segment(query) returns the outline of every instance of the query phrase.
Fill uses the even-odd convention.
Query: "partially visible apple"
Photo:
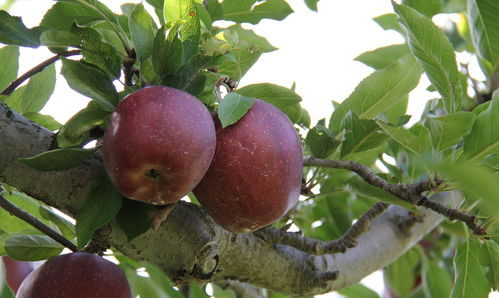
[[[214,157],[209,169],[205,176],[193,191],[196,197],[212,218],[224,228],[235,233],[241,233],[250,232],[272,223],[282,217],[297,201],[300,194],[303,162],[300,140],[294,127],[286,115],[274,106],[261,100],[256,100],[253,106],[239,121],[234,124],[222,129],[219,119],[215,116],[215,125],[217,133],[217,144]]]
[[[96,255],[79,252],[57,256],[47,261],[29,275],[22,283],[16,296],[18,298],[90,298],[132,298],[132,292],[125,275],[121,269],[115,264]]]
[[[16,293],[22,281],[34,270],[29,262],[19,261],[13,259],[8,256],[3,256],[2,259],[5,266],[6,275],[6,279],[7,283],[14,293]]]
[[[106,130],[103,143],[103,159],[105,168],[112,182],[124,196],[150,204],[163,205],[175,203],[195,187],[207,171],[213,156],[216,142],[214,125],[210,114],[206,107],[195,97],[183,91],[168,87],[160,86],[151,86],[136,91],[127,96],[118,104]]]

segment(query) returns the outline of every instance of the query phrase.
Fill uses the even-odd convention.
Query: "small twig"
[[[2,95],[9,95],[20,85],[25,81],[36,74],[44,70],[48,66],[57,61],[62,57],[67,57],[81,54],[81,50],[72,50],[70,51],[65,51],[58,54],[44,61],[28,71],[21,76],[15,80],[6,88],[0,93]]]
[[[383,202],[379,202],[374,205],[362,215],[358,219],[343,236],[338,239],[327,242],[309,238],[301,237],[301,235],[297,233],[282,231],[270,226],[254,232],[256,236],[261,238],[268,243],[277,244],[282,244],[291,246],[305,252],[316,255],[320,255],[338,253],[344,253],[347,249],[355,247],[360,236],[369,230],[371,221],[385,211],[389,205]]]
[[[133,67],[136,61],[136,53],[134,49],[132,49],[127,51],[128,57],[129,58],[124,59],[123,63],[125,86],[132,86],[133,84],[133,76],[135,72],[135,71]]]
[[[316,166],[330,168],[336,168],[349,170],[355,172],[367,182],[372,185],[383,189],[403,200],[412,204],[427,208],[445,216],[452,220],[458,220],[464,222],[476,234],[481,235],[485,234],[485,229],[477,225],[476,217],[460,210],[446,207],[437,202],[431,201],[421,195],[424,192],[433,190],[445,181],[438,178],[426,180],[411,184],[391,184],[377,175],[369,168],[363,165],[351,161],[337,160],[327,160],[321,159],[309,158],[304,160],[304,166]]]
[[[26,222],[56,241],[69,249],[74,252],[78,251],[77,247],[70,241],[51,228],[29,213],[21,209],[9,201],[0,193],[0,206],[12,215]]]

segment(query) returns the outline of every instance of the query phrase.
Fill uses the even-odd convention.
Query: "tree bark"
[[[397,223],[408,215],[408,211],[400,207],[392,206],[372,222],[371,229],[359,238],[359,245],[341,254],[314,256],[285,245],[277,245],[266,242],[252,233],[236,235],[225,230],[216,224],[202,208],[190,203],[180,202],[156,231],[151,229],[129,242],[125,234],[116,223],[112,223],[111,246],[135,260],[145,260],[160,266],[170,277],[179,282],[192,279],[222,283],[226,281],[236,280],[290,295],[312,295],[340,289],[357,282],[369,274],[390,264],[432,230],[443,220],[442,216],[426,209],[422,210],[423,220],[417,223],[407,232],[400,231]],[[18,158],[32,156],[49,150],[54,137],[53,133],[13,112],[4,104],[0,102],[0,181],[13,186],[31,196],[72,216],[76,214],[89,192],[91,182],[104,173],[101,161],[97,158],[87,160],[75,168],[63,171],[40,172],[17,162]],[[458,206],[463,200],[459,192],[448,192],[434,195],[431,199],[452,207]],[[337,269],[340,275],[333,274]]]

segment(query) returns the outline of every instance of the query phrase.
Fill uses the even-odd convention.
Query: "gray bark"
[[[196,279],[209,280],[220,283],[235,280],[291,295],[313,295],[343,288],[360,280],[369,274],[386,266],[395,260],[427,234],[443,220],[442,216],[426,209],[421,211],[424,216],[423,222],[418,223],[407,233],[400,232],[397,227],[398,220],[407,215],[407,210],[393,206],[373,221],[371,229],[359,239],[358,246],[342,254],[315,256],[307,254],[289,246],[269,244],[251,233],[236,235],[221,228],[200,207],[183,202],[176,206],[165,222],[156,231],[150,230],[129,242],[125,234],[116,224],[112,224],[111,241],[112,246],[126,255],[137,260],[146,260],[160,266],[174,280]],[[52,133],[16,114],[0,102],[0,181],[11,185],[41,201],[74,217],[88,193],[91,182],[104,172],[99,159],[89,159],[76,168],[64,171],[41,172],[28,167],[15,160],[21,157],[28,157],[49,150],[53,137]],[[458,192],[437,194],[431,198],[452,207],[458,206],[463,199]],[[337,280],[330,280],[332,270],[340,270]]]

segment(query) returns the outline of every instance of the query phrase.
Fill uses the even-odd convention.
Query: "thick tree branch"
[[[12,215],[24,221],[34,227],[65,247],[69,249],[74,252],[78,251],[77,247],[73,243],[38,219],[29,213],[21,209],[17,206],[12,203],[4,197],[0,191],[0,207],[7,211]]]
[[[157,230],[150,230],[130,241],[116,223],[112,222],[109,240],[112,247],[137,261],[146,260],[161,267],[170,277],[179,282],[190,279],[210,280],[216,282],[236,280],[291,295],[312,295],[340,289],[358,281],[367,275],[391,263],[440,223],[445,217],[433,211],[422,209],[423,220],[414,224],[408,233],[401,233],[398,227],[399,219],[407,216],[407,210],[397,206],[390,207],[370,223],[371,228],[359,237],[357,246],[341,254],[311,255],[288,245],[267,243],[253,233],[236,235],[225,230],[216,224],[203,209],[190,203],[180,202]],[[103,167],[99,159],[89,159],[76,168],[63,171],[42,172],[29,168],[16,160],[21,157],[33,156],[49,149],[53,135],[48,131],[16,114],[0,102],[0,181],[9,184],[34,197],[71,215],[75,215],[89,192],[92,181],[103,173]],[[459,193],[438,193],[429,199],[453,208],[459,205],[462,199]]]
[[[44,61],[28,71],[21,76],[15,80],[10,83],[0,94],[3,95],[9,95],[20,85],[25,81],[36,74],[44,70],[48,66],[60,59],[60,57],[67,57],[81,54],[81,50],[71,50],[69,51],[64,51]]]

